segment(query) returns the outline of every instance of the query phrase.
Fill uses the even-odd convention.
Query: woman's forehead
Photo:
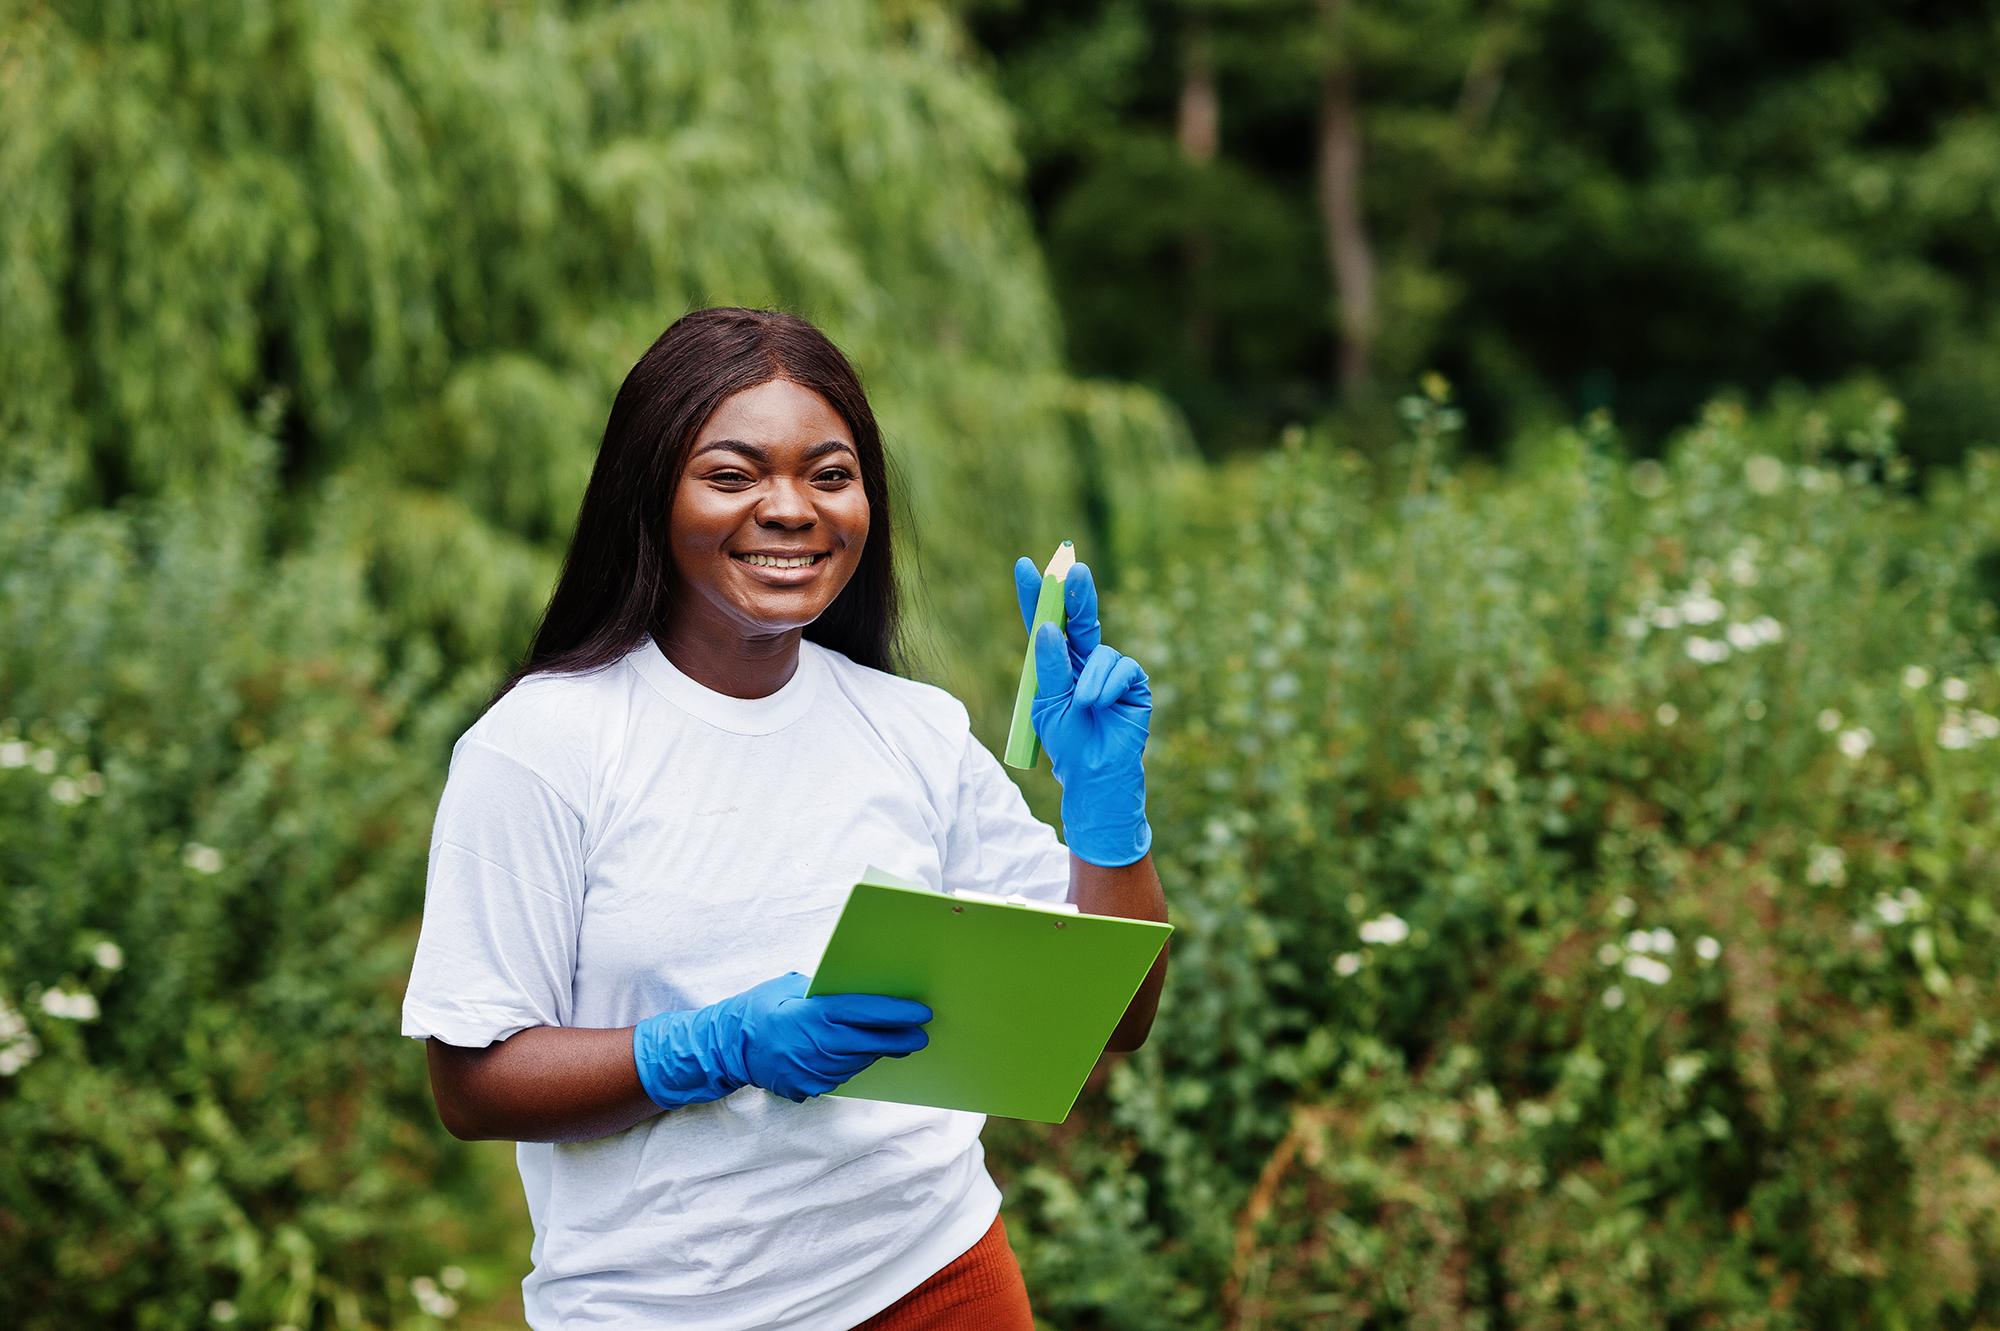
[[[852,433],[838,411],[818,392],[787,379],[774,379],[734,393],[719,405],[697,436],[697,446],[713,440],[733,439],[773,448],[804,448],[831,438],[852,444]]]

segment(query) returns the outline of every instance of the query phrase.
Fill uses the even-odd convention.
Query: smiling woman
[[[1069,850],[1036,818],[950,693],[898,674],[891,658],[897,615],[885,465],[879,430],[852,367],[816,328],[787,314],[724,308],[692,312],[666,331],[628,375],[614,403],[561,577],[527,659],[455,745],[433,832],[423,925],[404,1009],[403,1034],[425,1040],[440,1118],[456,1136],[514,1140],[537,1237],[524,1302],[530,1325],[1029,1329],[1033,1322],[980,1143],[981,1115],[823,1095],[875,1061],[923,1049],[932,1010],[909,998],[870,994],[805,996],[806,981],[851,885],[870,863],[921,883],[1074,902],[1091,912],[1165,919],[1138,766],[1151,705],[1142,670],[1096,640],[1095,590],[1081,564],[1071,578],[1074,670],[1053,638],[1035,720],[1064,790]],[[1112,1037],[1113,1048],[1135,1048],[1149,1030],[1164,975],[1164,954]]]

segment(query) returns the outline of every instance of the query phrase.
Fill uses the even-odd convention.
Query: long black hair
[[[663,636],[674,612],[669,533],[671,502],[695,437],[723,400],[738,392],[781,377],[817,392],[840,414],[852,434],[871,523],[856,571],[836,598],[803,632],[804,637],[876,669],[903,674],[899,599],[893,563],[889,470],[877,424],[858,377],[843,353],[815,325],[780,311],[719,307],[690,311],[667,328],[628,373],[614,401],[561,573],[526,658],[489,700],[489,707],[530,673],[588,673],[621,658],[648,635]]]

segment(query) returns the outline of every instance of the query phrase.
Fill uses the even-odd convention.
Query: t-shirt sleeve
[[[1020,790],[991,751],[968,729],[960,762],[956,806],[949,832],[943,879],[946,889],[966,888],[1003,895],[1018,894],[1037,900],[1064,902],[1069,898],[1069,854],[1051,827],[1032,815]]]
[[[488,743],[467,736],[455,748],[432,834],[421,931],[403,1008],[402,1034],[480,1048],[532,1026],[565,1026],[571,1018],[572,986],[584,891],[583,818],[545,779],[525,763]]]

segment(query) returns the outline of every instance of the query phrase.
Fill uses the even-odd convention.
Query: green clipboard
[[[1088,914],[983,894],[933,891],[870,866],[851,890],[807,993],[876,993],[916,999],[932,1007],[928,1046],[910,1055],[881,1058],[828,1094],[975,1112],[1052,1123],[1062,1123],[1123,1014],[1174,928],[1170,924]]]

